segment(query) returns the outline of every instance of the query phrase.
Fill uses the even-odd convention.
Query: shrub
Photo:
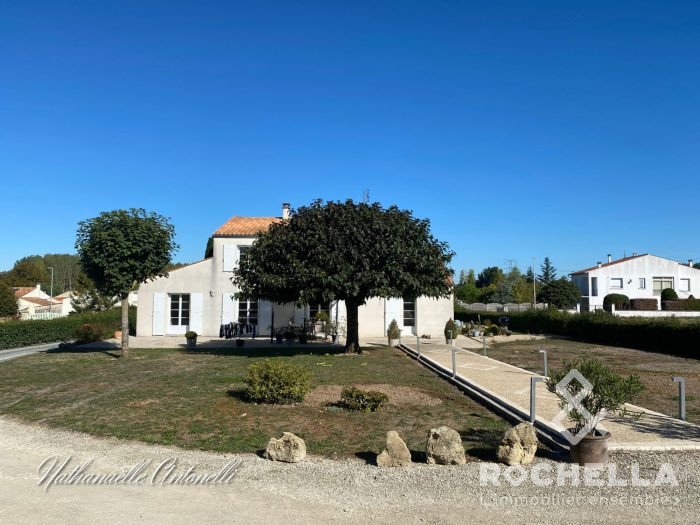
[[[70,341],[74,339],[76,330],[80,325],[87,323],[102,326],[108,334],[120,329],[121,312],[119,307],[95,313],[72,314],[68,316],[50,320],[22,321],[11,321],[0,323],[0,349],[64,341]],[[129,307],[129,334],[135,334],[136,322],[136,307]]]
[[[82,344],[100,341],[114,334],[109,332],[103,325],[89,323],[85,323],[78,326],[75,330],[73,335],[77,343]]]
[[[499,326],[495,325],[488,325],[483,333],[487,336],[495,336],[500,334],[500,330]]]
[[[451,317],[445,325],[444,334],[446,339],[454,339],[458,334],[458,330],[456,324]]]
[[[662,290],[661,295],[661,301],[668,301],[677,300],[678,296],[676,292],[671,288],[666,288]]]
[[[581,293],[577,286],[571,281],[565,278],[561,278],[552,281],[544,285],[538,295],[538,300],[542,302],[548,303],[550,307],[561,309],[574,309],[581,298]]]
[[[629,309],[630,303],[629,297],[623,294],[619,294],[613,293],[605,296],[603,302],[603,306],[606,311],[611,311],[611,305],[615,304],[614,305],[616,310],[624,310]]]
[[[195,331],[190,331],[192,330],[185,332],[185,338],[189,340],[190,339],[195,339],[199,336],[198,335]]]
[[[0,282],[0,317],[11,317],[17,315],[18,311],[18,303],[12,288]]]
[[[576,369],[592,384],[592,391],[581,400],[581,405],[587,409],[590,414],[596,416],[603,410],[624,415],[625,411],[624,404],[630,401],[644,389],[638,375],[631,375],[625,378],[593,358],[586,358],[576,361],[564,361],[561,369],[551,371],[546,381],[546,385],[549,391],[556,394],[560,397],[560,407],[566,410],[569,418],[575,425],[573,434],[576,434],[590,424],[589,433],[593,433],[600,419],[589,422],[578,410],[569,407],[569,403],[557,390],[558,385],[571,370]],[[572,381],[565,387],[571,397],[575,397],[584,387],[577,381]]]
[[[248,399],[255,402],[271,404],[289,404],[302,401],[311,389],[311,374],[306,368],[278,361],[266,359],[261,363],[251,365],[248,369],[244,380]]]
[[[363,412],[373,412],[377,410],[384,404],[388,402],[388,396],[382,392],[374,391],[367,391],[359,389],[355,387],[345,387],[341,393],[341,404],[348,410]]]
[[[638,311],[654,311],[658,310],[658,303],[657,299],[653,298],[636,298],[634,299],[630,299],[630,309]]]
[[[389,340],[395,340],[400,338],[400,330],[398,326],[397,322],[394,318],[391,322],[388,329],[387,334]]]

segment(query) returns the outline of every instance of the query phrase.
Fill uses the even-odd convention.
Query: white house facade
[[[667,288],[674,289],[681,300],[691,296],[700,297],[700,269],[693,268],[693,260],[685,264],[668,259],[649,254],[634,255],[613,261],[609,254],[607,263],[598,262],[596,266],[575,272],[570,275],[582,294],[581,311],[590,311],[602,308],[604,296],[614,293],[623,294],[631,299],[640,298],[655,298],[660,301],[661,291]]]
[[[141,284],[138,291],[137,336],[182,336],[188,329],[205,336],[220,337],[223,327],[235,322],[245,329],[245,334],[270,335],[271,331],[286,327],[291,322],[299,326],[306,319],[314,318],[319,310],[327,311],[332,320],[337,320],[342,329],[346,324],[345,304],[339,300],[328,304],[297,307],[293,304],[274,304],[269,302],[235,297],[238,290],[230,280],[241,256],[254,242],[259,232],[288,217],[289,205],[284,204],[282,217],[232,217],[213,234],[213,256],[170,272],[168,276]],[[420,297],[390,299],[372,298],[358,310],[360,337],[385,337],[389,323],[396,318],[404,336],[419,335],[442,336],[445,324],[454,314],[452,297],[438,299]]]

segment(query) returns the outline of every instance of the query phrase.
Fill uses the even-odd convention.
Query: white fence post
[[[543,381],[544,379],[543,377],[531,376],[530,395],[530,423],[534,424],[536,420],[536,387],[537,383]]]

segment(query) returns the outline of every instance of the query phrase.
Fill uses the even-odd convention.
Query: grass
[[[387,430],[397,430],[418,458],[423,454],[429,429],[442,425],[450,426],[461,433],[468,454],[474,457],[491,457],[507,423],[398,351],[387,347],[370,350],[365,356],[329,355],[330,349],[297,350],[292,348],[273,347],[266,349],[230,349],[218,351],[190,352],[172,349],[133,349],[128,359],[117,358],[105,352],[63,352],[31,355],[0,364],[0,412],[26,420],[102,436],[111,436],[190,448],[228,452],[255,452],[264,448],[269,438],[288,430],[302,437],[310,453],[332,457],[365,456],[382,451]],[[314,387],[328,388],[332,385],[390,385],[409,388],[420,397],[431,399],[436,403],[414,403],[390,404],[373,413],[355,413],[333,407],[333,400],[318,400],[291,406],[257,405],[244,400],[242,379],[248,366],[266,357],[284,359],[312,370]]]
[[[564,359],[577,359],[588,356],[596,358],[623,375],[638,374],[646,389],[632,403],[655,411],[677,417],[678,413],[678,384],[671,381],[671,376],[683,376],[686,380],[686,417],[688,421],[700,424],[700,403],[697,396],[700,391],[700,360],[678,357],[665,354],[558,339],[542,340],[517,341],[494,344],[488,351],[489,357],[538,373],[543,373],[543,356],[537,351],[545,348],[548,352],[548,367],[555,368],[559,367]]]

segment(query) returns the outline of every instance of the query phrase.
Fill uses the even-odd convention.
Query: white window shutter
[[[258,306],[258,330],[259,334],[268,333],[268,329],[271,327],[272,319],[272,304],[268,301],[259,301]]]
[[[229,245],[223,245],[223,272],[233,272],[236,264],[238,250],[236,245],[231,244]]]
[[[165,326],[166,294],[161,292],[153,292],[152,323],[152,335],[165,335]]]
[[[235,306],[235,300],[233,296],[233,292],[222,293],[222,313],[221,324],[226,324],[231,323],[236,321],[235,315],[236,313]]]
[[[190,319],[189,329],[200,335],[202,334],[202,326],[203,294],[201,293],[190,293]]]

